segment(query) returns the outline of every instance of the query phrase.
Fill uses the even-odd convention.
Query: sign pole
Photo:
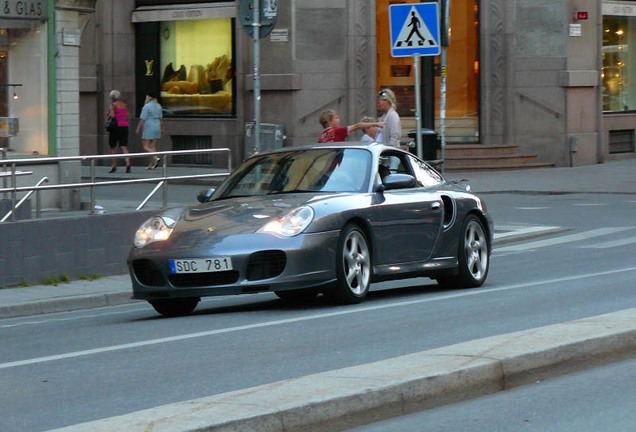
[[[254,149],[255,153],[258,153],[260,148],[260,79],[259,73],[260,53],[260,47],[259,43],[260,35],[260,0],[253,0],[253,20],[252,24],[253,30],[253,53],[254,57],[253,64],[254,88],[254,127],[253,131],[254,135]]]
[[[441,155],[440,156],[442,161],[440,169],[443,174],[444,170],[445,150],[445,138],[446,94],[447,80],[446,53],[447,49],[444,45],[441,50],[441,71],[440,94],[440,151]]]
[[[450,0],[446,0],[443,4],[444,10],[442,11],[444,24],[444,38],[441,45],[441,71],[440,94],[440,153],[441,163],[440,170],[442,174],[444,173],[445,149],[446,144],[445,131],[446,104],[447,82],[447,47],[450,42],[450,36],[448,31],[450,18],[449,14],[450,4]]]
[[[420,54],[415,54],[413,55],[415,82],[415,93],[416,109],[415,113],[416,121],[416,151],[418,157],[422,158],[423,154],[422,142],[421,129],[421,106],[420,63]]]
[[[416,125],[416,151],[418,157],[423,158],[422,120],[421,105],[421,77],[420,56],[436,56],[440,54],[440,40],[438,2],[433,2],[416,3],[394,4],[389,5],[389,11],[391,50],[391,57],[413,57],[415,79]]]

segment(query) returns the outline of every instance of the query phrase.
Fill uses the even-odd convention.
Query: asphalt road
[[[348,432],[402,432],[406,431],[447,432],[501,431],[512,432],[566,432],[633,431],[636,427],[636,411],[633,406],[636,399],[636,360],[633,359],[567,375],[483,397],[384,421],[348,430]]]
[[[11,390],[0,392],[0,431],[41,431],[161,405],[383,359],[485,337],[636,307],[636,262],[636,224],[633,219],[636,201],[633,195],[490,195],[485,198],[496,222],[523,230],[530,226],[560,229],[551,234],[504,245],[494,251],[489,279],[484,287],[472,290],[441,291],[426,278],[375,285],[367,303],[350,307],[336,307],[318,302],[304,305],[289,305],[268,294],[210,299],[201,303],[193,316],[176,319],[162,319],[146,304],[0,321],[0,388]]]

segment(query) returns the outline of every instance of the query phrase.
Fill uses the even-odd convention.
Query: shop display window
[[[47,55],[46,24],[35,21],[21,20],[0,20],[0,146],[18,154],[47,155],[49,151],[48,140]]]
[[[602,68],[603,106],[603,111],[623,111],[636,109],[636,57],[633,53],[636,48],[636,16],[603,16],[603,39],[602,58],[603,64]]]
[[[234,84],[233,47],[233,18],[215,18],[210,19],[162,22],[159,24],[160,58],[160,80],[161,100],[165,116],[218,115],[233,115],[235,102],[233,88]]]

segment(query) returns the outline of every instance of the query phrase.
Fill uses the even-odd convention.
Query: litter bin
[[[422,145],[422,159],[426,161],[432,161],[437,160],[437,152],[441,147],[439,137],[436,131],[429,129],[421,129]],[[417,153],[416,136],[417,138],[417,130],[412,130],[408,133],[408,137],[414,141],[415,145],[408,150],[413,153]]]
[[[282,124],[260,123],[259,152],[269,151],[282,148],[286,137],[284,133],[284,128]],[[254,122],[245,123],[244,160],[256,153],[254,146],[255,139],[254,134]]]

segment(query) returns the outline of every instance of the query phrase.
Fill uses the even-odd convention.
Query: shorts
[[[127,125],[122,127],[118,127],[113,131],[109,132],[109,145],[111,148],[115,148],[119,142],[119,147],[127,147],[128,143],[129,128]]]

